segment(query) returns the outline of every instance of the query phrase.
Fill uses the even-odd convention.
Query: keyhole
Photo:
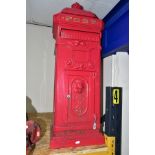
[[[70,99],[71,95],[70,97],[70,94],[67,94],[67,99]]]

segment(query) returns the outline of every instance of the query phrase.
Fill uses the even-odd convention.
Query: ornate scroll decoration
[[[93,62],[90,62],[90,61],[86,63],[82,62],[76,62],[72,60],[74,59],[68,59],[66,62],[66,69],[69,70],[94,70],[95,67],[94,66]]]

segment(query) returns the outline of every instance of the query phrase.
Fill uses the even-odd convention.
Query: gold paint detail
[[[71,21],[72,19],[72,17],[70,16],[68,16],[64,19],[67,21]]]
[[[89,22],[88,19],[84,18],[82,19],[82,23],[88,23]]]
[[[73,21],[76,22],[80,22],[80,18],[73,18]]]

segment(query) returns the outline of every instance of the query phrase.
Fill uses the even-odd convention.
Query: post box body
[[[100,133],[100,96],[101,56],[101,47],[100,43],[101,35],[101,31],[103,27],[102,21],[97,18],[92,12],[84,11],[80,5],[76,3],[72,5],[72,8],[66,8],[60,13],[54,15],[53,24],[53,35],[56,41],[55,48],[56,61],[55,62],[55,76],[54,99],[54,117],[51,135],[50,148],[74,147],[88,145],[104,144],[104,137],[102,133]]]

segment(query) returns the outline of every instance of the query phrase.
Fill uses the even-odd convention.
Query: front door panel
[[[94,72],[89,72],[71,71],[66,71],[66,85],[67,89],[66,89],[67,111],[67,123],[71,124],[74,126],[79,125],[78,123],[84,124],[86,125],[90,124],[90,128],[92,128],[92,124],[94,115],[94,102],[95,104],[94,89],[95,81],[94,76]]]

